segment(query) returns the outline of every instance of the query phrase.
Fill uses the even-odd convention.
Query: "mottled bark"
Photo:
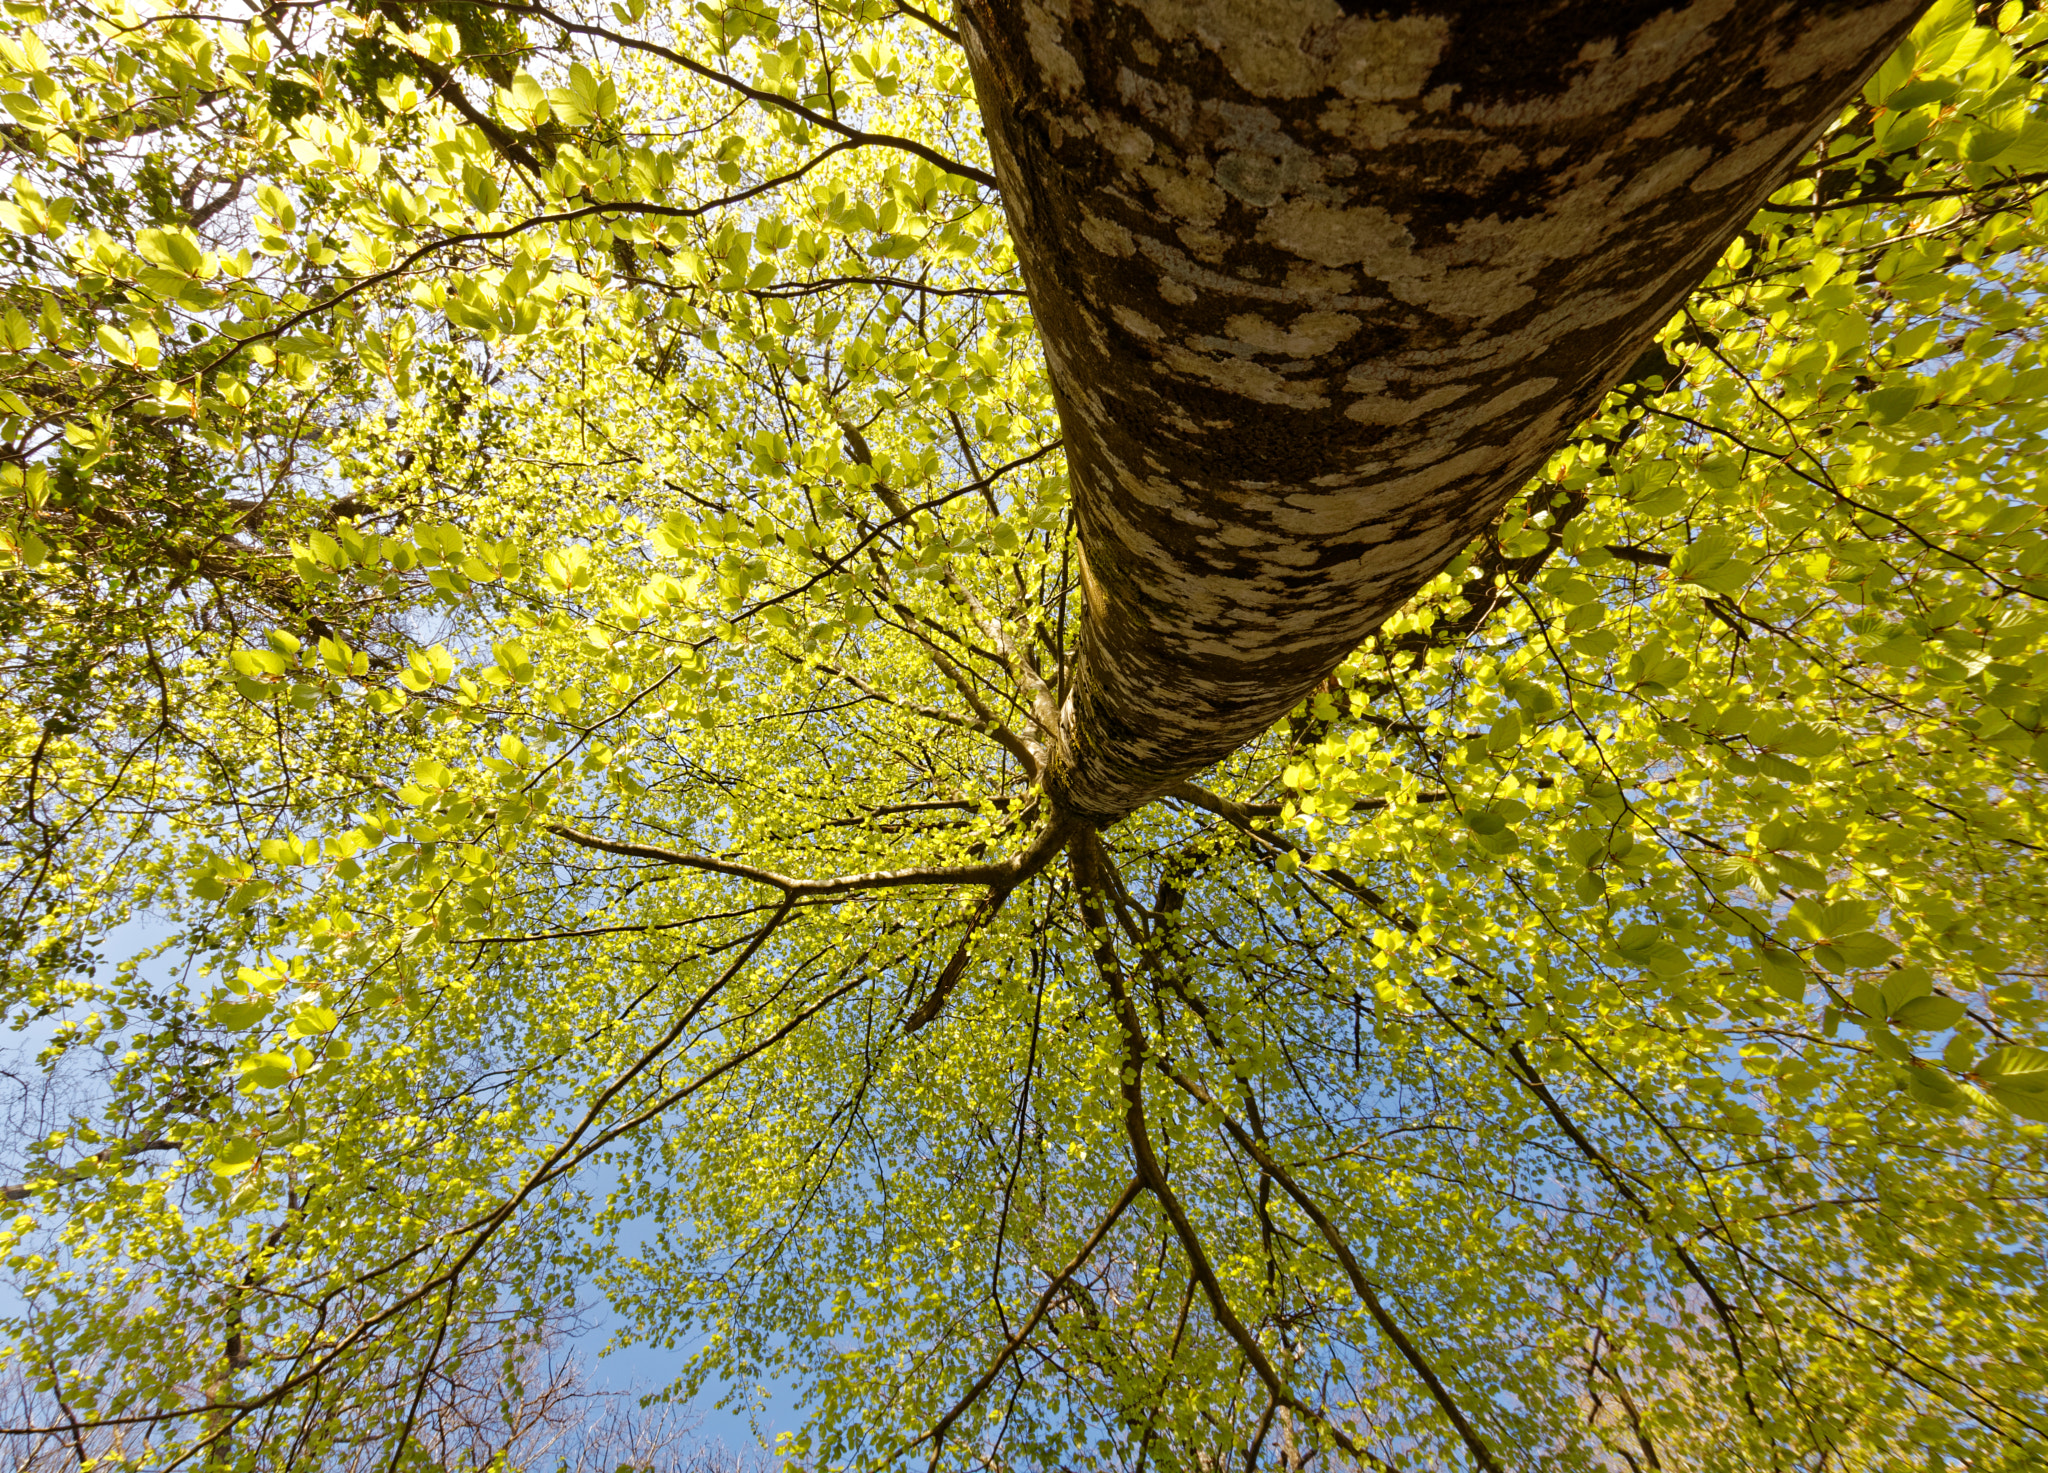
[[[1674,5],[1608,0],[1448,0],[1381,8],[1340,0],[961,0],[961,20],[1013,233],[1063,417],[1083,563],[1079,651],[1047,788],[1065,810],[1100,821],[1118,817],[1265,731],[1483,527],[1635,358],[1746,219],[1924,9],[1924,0],[1706,0]]]

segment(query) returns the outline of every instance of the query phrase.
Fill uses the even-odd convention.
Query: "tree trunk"
[[[1047,787],[1058,805],[1099,823],[1115,819],[1266,731],[1483,527],[1645,347],[1741,226],[1924,9],[1924,0],[1450,1],[1375,9],[1350,0],[961,0],[960,17],[1015,242],[1061,408],[1081,550],[1081,635]]]

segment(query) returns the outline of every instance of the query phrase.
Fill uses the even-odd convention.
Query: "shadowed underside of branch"
[[[1265,731],[1476,534],[1627,368],[1740,227],[1924,8],[1923,0],[1702,0],[1680,5],[1594,0],[1515,6],[1468,0],[1375,9],[1327,0],[964,0],[960,16],[1006,205],[1064,423],[1083,564],[1080,644],[1047,785],[1060,807],[1099,822],[1117,818]]]

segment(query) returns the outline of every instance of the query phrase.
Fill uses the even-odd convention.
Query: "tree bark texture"
[[[960,0],[960,18],[1015,242],[1062,414],[1082,558],[1080,636],[1047,788],[1058,805],[1098,823],[1119,817],[1266,731],[1483,527],[1630,365],[1755,209],[1924,10],[1924,0],[1526,0],[1447,0],[1380,7],[1348,0]]]

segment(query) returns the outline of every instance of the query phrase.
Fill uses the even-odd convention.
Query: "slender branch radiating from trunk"
[[[1064,424],[1082,559],[1079,653],[1046,785],[1061,808],[1100,822],[1118,817],[1264,732],[1482,528],[1632,362],[1770,191],[1909,28],[1925,0],[1453,1],[1376,7],[1361,0],[961,0],[960,17],[1010,222]]]

